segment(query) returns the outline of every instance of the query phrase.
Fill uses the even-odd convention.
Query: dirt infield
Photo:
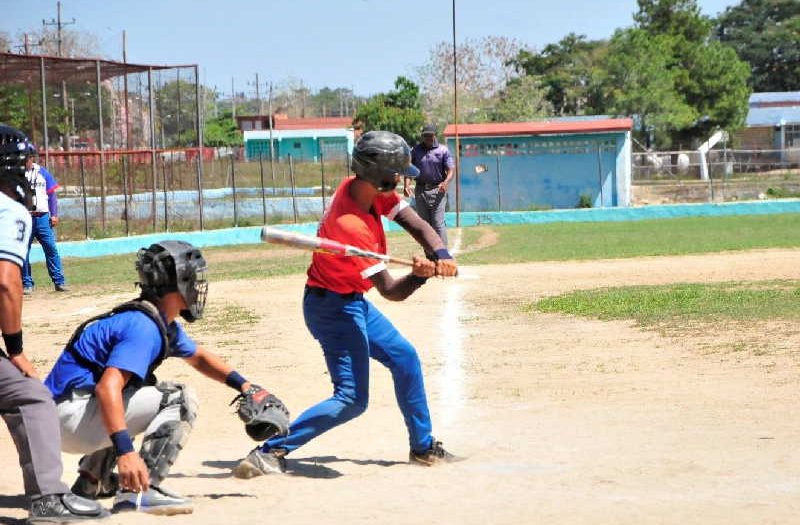
[[[168,518],[126,515],[113,516],[109,523],[289,523],[296,525],[355,523],[386,524],[634,524],[691,523],[718,524],[795,523],[800,515],[800,407],[798,400],[800,329],[787,323],[750,324],[667,336],[622,322],[604,322],[525,311],[524,306],[539,297],[573,289],[628,284],[798,278],[800,250],[771,250],[710,255],[564,263],[464,267],[459,280],[431,282],[405,303],[388,303],[372,292],[370,296],[418,348],[424,365],[436,436],[453,452],[468,456],[465,462],[429,470],[407,465],[407,440],[387,372],[375,363],[370,407],[364,416],[326,434],[289,456],[289,475],[240,480],[230,477],[229,470],[252,446],[228,405],[233,393],[176,361],[165,364],[160,375],[189,383],[199,391],[202,409],[194,433],[164,486],[194,498],[195,514]],[[303,275],[266,280],[211,283],[208,321],[189,329],[205,346],[220,353],[247,376],[276,392],[295,414],[330,393],[320,350],[303,325],[299,304]],[[26,350],[40,358],[39,369],[46,370],[78,321],[129,296],[125,295],[85,296],[75,292],[66,298],[44,293],[25,303]],[[8,433],[0,442],[0,523],[16,523],[26,515],[20,473]],[[65,481],[72,483],[77,456],[65,455]]]

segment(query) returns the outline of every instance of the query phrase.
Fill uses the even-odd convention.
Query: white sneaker
[[[286,468],[286,462],[285,458],[286,452],[284,449],[274,449],[264,453],[258,446],[232,470],[232,474],[237,478],[246,479],[268,474],[280,474],[285,472]]]
[[[125,491],[118,494],[115,499],[112,512],[138,511],[158,515],[188,514],[193,512],[193,508],[189,500],[159,487],[151,486],[148,490],[141,493],[137,493]]]

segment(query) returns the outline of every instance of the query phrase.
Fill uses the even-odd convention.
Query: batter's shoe
[[[431,446],[428,450],[421,452],[409,451],[409,463],[424,466],[433,466],[444,463],[451,463],[463,460],[464,458],[451,454],[444,449],[442,442],[433,439]]]
[[[116,496],[112,511],[115,513],[133,511],[137,511],[155,515],[165,515],[188,514],[194,512],[190,500],[152,485],[149,489],[141,493],[137,493],[125,491],[121,492]]]
[[[82,521],[97,520],[109,517],[109,512],[95,501],[90,500],[68,493],[46,495],[32,500],[28,520],[29,524],[52,523],[70,523]]]
[[[32,295],[34,291],[34,288],[32,287],[23,287],[23,295],[28,296]]]
[[[119,476],[115,473],[110,473],[107,479],[96,481],[92,479],[88,474],[81,473],[71,488],[72,493],[82,497],[95,500],[102,498],[108,498],[116,495],[119,490]]]
[[[256,447],[237,466],[233,468],[232,473],[236,478],[246,479],[269,474],[280,474],[286,472],[286,463],[285,456],[288,452],[284,449],[273,449],[266,452],[262,451],[260,447]]]
[[[70,288],[65,284],[56,284],[55,283],[54,288],[56,292],[69,292]]]

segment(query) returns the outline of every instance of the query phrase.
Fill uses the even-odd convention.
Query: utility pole
[[[74,16],[71,21],[67,22],[62,22],[61,15],[61,3],[59,0],[57,3],[57,19],[51,19],[49,22],[43,19],[42,22],[44,27],[51,26],[56,26],[57,30],[57,56],[59,57],[63,56],[62,53],[62,44],[63,40],[62,35],[62,27],[66,25],[71,25],[76,23]]]
[[[25,55],[30,55],[33,47],[41,47],[45,40],[41,39],[37,42],[30,42],[29,33],[23,33],[23,43],[20,45],[14,46],[14,49],[21,51]]]
[[[260,96],[262,84],[260,82],[258,73],[255,73],[255,83],[251,82],[247,82],[248,85],[255,85],[255,94],[257,101],[257,115],[262,116],[264,113],[263,102]],[[267,87],[268,83],[264,82],[262,86]]]
[[[62,22],[61,13],[61,2],[57,1],[57,18],[49,21],[42,19],[43,27],[51,26],[55,26],[57,31],[57,57],[63,57],[63,45],[62,30],[63,26],[77,23],[74,17],[68,22]],[[61,86],[61,93],[62,105],[65,115],[64,120],[66,135],[63,145],[68,152],[71,146],[71,137],[73,130],[70,126],[68,114],[68,103],[67,96],[66,81],[62,79]]]
[[[231,89],[232,111],[232,115],[234,122],[236,119],[236,97],[234,85],[234,79],[232,76],[231,83]]]
[[[258,107],[258,115],[262,115],[263,111],[262,105],[259,93],[259,77],[258,73],[255,73],[255,82],[256,96]]]

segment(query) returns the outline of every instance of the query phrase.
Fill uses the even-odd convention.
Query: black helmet
[[[25,175],[26,167],[26,161],[33,147],[25,134],[15,128],[0,124],[0,191],[4,192],[10,197],[26,206],[29,210],[34,206],[32,202],[33,193],[30,184]]]
[[[419,175],[419,170],[411,164],[411,150],[403,138],[396,134],[385,131],[370,131],[361,136],[354,148],[351,161],[351,169],[360,178],[369,182],[380,191],[390,191],[394,189],[397,183],[395,175],[401,175],[405,177],[414,178]]]
[[[179,292],[185,301],[187,308],[179,313],[186,321],[191,322],[201,318],[205,304],[208,284],[206,279],[207,265],[200,251],[187,242],[176,240],[167,240],[153,244],[148,248],[141,248],[137,255],[136,268],[140,279],[138,283],[142,290],[142,297],[146,299],[156,299],[175,291]]]

